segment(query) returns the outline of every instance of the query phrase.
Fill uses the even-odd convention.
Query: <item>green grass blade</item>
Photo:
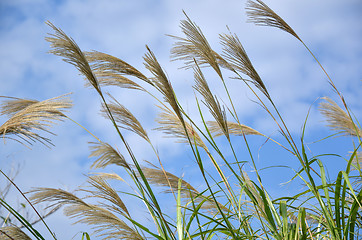
[[[346,172],[344,171],[342,171],[343,176],[350,190],[353,197],[361,209],[362,207],[362,206],[360,202],[359,202],[357,197],[350,182],[349,178]]]
[[[279,210],[281,217],[282,215],[283,225],[282,223],[283,235],[284,237],[288,235],[288,221],[287,210],[287,206],[286,201],[281,201],[280,203]]]
[[[340,203],[341,197],[340,199],[341,189],[342,173],[341,170],[338,174],[336,182],[334,197],[334,208],[335,208],[334,212],[336,225],[338,233],[340,238],[342,238],[342,231],[341,220],[342,222],[344,218],[343,214],[341,217],[341,208],[344,208],[344,204],[342,202],[342,204]]]
[[[359,235],[358,231],[356,234],[355,229],[356,221],[357,217],[357,213],[359,212],[361,208],[362,196],[362,191],[361,189],[359,193],[356,197],[355,200],[352,204],[350,211],[350,216],[349,214],[348,222],[347,226],[349,226],[349,238],[350,240],[354,240],[356,235],[359,236]],[[344,235],[347,236],[347,235],[348,234]]]
[[[37,239],[41,240],[45,240],[43,236],[34,228],[33,227],[25,218],[14,209],[1,198],[0,199],[0,205],[1,205],[15,217],[32,235]]]
[[[295,240],[303,240],[307,239],[307,232],[306,219],[306,215],[305,208],[301,207],[298,213],[297,226],[297,234]],[[299,238],[299,228],[301,228],[301,235]],[[298,239],[297,237],[298,235]]]
[[[327,200],[328,209],[331,215],[333,214],[331,200],[329,194],[328,186],[326,176],[324,167],[321,161],[320,160],[316,161],[318,162],[320,168],[322,184],[326,200]]]
[[[178,239],[181,240],[183,239],[183,230],[182,221],[181,204],[181,189],[182,179],[180,178],[178,182],[178,187],[177,204],[177,210],[176,208],[177,214],[177,227]]]

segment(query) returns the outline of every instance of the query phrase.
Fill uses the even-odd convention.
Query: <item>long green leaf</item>
[[[181,240],[183,239],[183,229],[181,207],[181,191],[182,179],[180,178],[178,182],[178,187],[177,204],[177,210],[176,208],[177,214],[177,225],[178,239]]]

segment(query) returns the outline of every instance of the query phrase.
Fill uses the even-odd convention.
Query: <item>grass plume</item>
[[[195,204],[200,204],[201,202],[200,209],[210,210],[215,212],[219,212],[215,204],[211,198],[206,196],[202,194],[198,191],[190,184],[186,181],[180,178],[169,172],[153,167],[154,168],[147,167],[143,167],[142,169],[145,175],[150,182],[152,184],[166,188],[165,192],[168,193],[174,192],[179,189],[181,194],[182,198],[190,205],[191,201]],[[228,208],[218,203],[224,211],[229,212]],[[177,188],[180,181],[181,183],[181,187]]]
[[[204,99],[204,103],[207,107],[214,118],[218,124],[220,128],[226,137],[229,139],[229,135],[227,123],[226,113],[224,108],[221,108],[220,104],[216,96],[213,95],[203,74],[201,70],[197,64],[196,63],[196,67],[194,69],[194,76],[196,84],[194,87],[195,91],[196,90],[202,95]]]
[[[113,97],[113,102],[109,103],[108,104],[108,108],[112,114],[114,118],[114,119],[118,125],[118,127],[131,131],[135,133],[144,139],[148,142],[150,142],[150,140],[146,131],[142,126],[140,122],[137,119],[126,107],[121,104],[115,99]],[[107,110],[103,104],[102,113],[103,115],[108,118],[109,116]]]
[[[91,142],[90,145],[91,153],[88,157],[97,157],[97,159],[95,160],[91,166],[91,168],[104,168],[107,166],[112,164],[124,167],[125,168],[130,169],[129,165],[126,161],[123,155],[116,151],[112,146],[107,143],[99,142],[101,143]]]
[[[172,87],[171,83],[167,77],[161,66],[157,60],[153,52],[146,45],[147,51],[147,52],[144,57],[145,64],[144,62],[144,64],[147,69],[151,72],[153,76],[151,79],[154,85],[159,92],[164,96],[164,100],[168,103],[169,103],[172,108],[180,120],[183,121],[183,118],[176,99],[174,91]]]
[[[289,33],[295,37],[300,41],[302,40],[299,37],[295,32],[282,18],[266,5],[263,1],[259,0],[248,0],[247,2],[246,13],[247,16],[249,21],[255,23],[256,25],[265,26],[275,27]]]
[[[319,108],[320,111],[324,116],[325,117],[329,127],[333,130],[339,133],[346,135],[358,136],[362,136],[362,129],[359,128],[345,111],[337,105],[334,101],[327,97],[323,97],[325,101],[320,103]]]
[[[228,62],[228,65],[224,65],[233,71],[238,71],[246,75],[251,78],[251,82],[265,95],[270,98],[269,94],[264,84],[259,75],[253,66],[246,52],[237,36],[230,33],[231,34],[224,34],[220,35],[221,43],[224,47],[223,54],[224,59]]]
[[[77,68],[77,69],[89,82],[97,91],[99,93],[101,92],[98,81],[91,68],[84,54],[79,47],[72,38],[68,37],[62,30],[54,26],[51,22],[46,22],[54,31],[54,33],[50,33],[48,37],[46,37],[46,41],[50,42],[52,48],[49,52],[55,55],[62,57],[65,62],[69,63]]]
[[[228,133],[234,135],[256,135],[265,136],[253,128],[252,128],[242,124],[240,124],[233,122],[228,121],[227,123],[228,129]],[[218,137],[224,135],[224,132],[221,128],[220,130],[219,124],[215,121],[208,121],[207,124],[209,131],[216,137]]]
[[[221,57],[214,51],[212,49],[206,38],[199,27],[184,13],[186,17],[186,20],[182,20],[180,25],[181,29],[185,36],[184,38],[174,36],[170,36],[177,40],[174,46],[171,50],[171,56],[173,60],[184,60],[186,68],[194,67],[195,61],[201,66],[205,66],[207,64],[212,67],[222,79],[222,74],[220,69],[219,64]]]
[[[114,239],[116,238],[134,240],[144,239],[137,232],[114,214],[108,210],[99,206],[87,203],[83,200],[75,195],[63,190],[48,188],[37,188],[32,191],[32,196],[31,198],[34,204],[46,201],[51,202],[52,206],[67,205],[64,210],[65,215],[77,219],[75,223],[82,223],[91,225],[94,230],[95,234],[103,239]]]
[[[92,189],[93,190],[84,189],[83,187],[82,191],[87,192],[89,198],[95,198],[102,199],[112,204],[110,205],[103,202],[102,205],[103,206],[108,209],[114,212],[129,216],[129,213],[127,208],[122,200],[116,190],[109,185],[106,180],[108,178],[101,175],[95,175],[93,176],[89,176],[87,181],[90,185]]]
[[[109,86],[118,86],[124,88],[144,90],[140,85],[133,81],[128,78],[128,76],[135,77],[144,81],[147,83],[152,85],[152,82],[138,70],[129,64],[122,60],[118,58],[108,54],[96,51],[90,52],[84,52],[85,56],[90,65],[98,80],[100,85]]]
[[[1,227],[0,230],[0,239],[3,240],[31,240],[31,238],[18,227],[14,226],[8,226],[6,227]]]
[[[178,142],[188,143],[189,142],[188,138],[194,144],[195,144],[203,148],[206,148],[206,146],[203,142],[201,138],[194,128],[193,128],[191,124],[185,122],[185,127],[175,113],[174,113],[168,109],[160,107],[161,111],[157,119],[155,120],[161,125],[155,129],[162,131],[170,137],[178,138]]]
[[[65,118],[64,111],[72,106],[70,99],[64,96],[60,96],[58,97],[49,99],[42,101],[15,99],[6,101],[1,107],[2,114],[10,115],[10,118],[0,126],[0,134],[4,139],[9,138],[27,144],[31,144],[37,141],[45,144],[51,144],[51,140],[37,133],[37,131],[51,133],[49,127],[59,121],[63,120]],[[15,139],[12,136],[18,137],[20,140]]]

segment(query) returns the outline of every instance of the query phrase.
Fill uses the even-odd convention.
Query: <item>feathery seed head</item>
[[[178,191],[178,185],[180,178],[168,172],[161,169],[157,168],[142,167],[142,170],[148,181],[152,184],[160,186],[167,188],[166,193]],[[185,200],[189,202],[191,198],[193,202],[197,204],[202,204],[201,207],[202,209],[209,210],[214,212],[218,210],[214,201],[214,200],[200,193],[191,185],[187,182],[181,178],[181,190],[180,188],[181,197]],[[219,203],[218,203],[221,208],[225,211],[230,211],[226,207]]]
[[[229,134],[238,135],[259,135],[263,136],[264,135],[254,129],[245,125],[232,122],[228,121],[227,123],[228,129]],[[216,137],[224,135],[222,128],[221,130],[218,123],[214,121],[208,121],[207,124],[209,131],[214,134],[215,138]]]
[[[261,91],[263,92],[263,94],[269,98],[269,94],[263,82],[255,69],[252,64],[248,56],[239,39],[236,35],[229,33],[231,34],[224,34],[220,35],[221,43],[224,47],[223,54],[224,59],[229,64],[224,64],[224,66],[232,71],[238,71],[246,75],[251,78],[251,82]]]
[[[124,167],[125,168],[130,169],[129,165],[126,161],[123,155],[121,154],[117,151],[111,146],[107,143],[103,143],[103,142],[100,143],[90,142],[91,146],[90,147],[91,151],[92,151],[89,157],[98,157],[96,161],[95,160],[91,166],[91,168],[104,168],[109,165],[113,164]]]
[[[249,18],[249,21],[255,23],[256,25],[265,26],[275,27],[289,33],[295,37],[300,41],[302,40],[299,37],[289,25],[277,14],[271,9],[263,2],[260,0],[248,0],[247,2],[246,13]]]
[[[353,121],[346,112],[337,105],[334,101],[327,97],[321,98],[327,101],[320,103],[319,108],[320,111],[324,116],[325,117],[329,127],[333,130],[343,134],[346,135],[358,136],[362,136],[362,129],[359,128]]]
[[[96,77],[93,73],[89,64],[84,54],[73,39],[69,37],[60,29],[54,26],[50,21],[46,23],[53,29],[55,33],[49,34],[49,37],[46,37],[46,40],[51,43],[51,48],[52,48],[49,52],[55,55],[63,57],[64,61],[71,64],[77,68],[80,73],[84,76],[95,89],[97,92],[101,93],[98,82]]]
[[[225,136],[229,139],[229,136],[227,124],[226,113],[224,109],[222,109],[218,100],[211,92],[211,91],[203,74],[197,63],[196,64],[194,68],[194,76],[196,84],[193,88],[198,91],[204,98],[204,103],[207,107],[216,121],[219,125],[223,132]]]
[[[157,128],[156,129],[164,132],[165,134],[170,135],[170,137],[178,138],[179,142],[188,143],[188,138],[194,144],[195,144],[205,149],[206,149],[206,145],[205,145],[200,137],[190,123],[184,122],[184,126],[182,123],[175,113],[174,113],[168,109],[163,108],[159,107],[160,108],[162,112],[161,112],[156,120],[161,126]]]
[[[111,112],[114,119],[118,125],[118,127],[131,131],[135,133],[144,139],[148,142],[150,142],[150,140],[147,134],[147,133],[138,120],[128,109],[121,104],[115,99],[113,98],[114,102],[107,104],[108,108]],[[104,105],[103,104],[102,113],[103,115],[108,118],[108,111]]]
[[[124,203],[119,196],[116,190],[109,185],[106,180],[108,178],[101,175],[94,175],[88,177],[88,182],[91,186],[91,189],[81,189],[81,191],[89,193],[88,197],[101,199],[103,201],[100,205],[110,210],[123,215],[125,214],[129,217],[129,213]],[[105,200],[112,204],[109,204],[105,203],[103,200]]]
[[[11,117],[12,116],[16,113],[33,104],[38,102],[37,100],[23,99],[11,97],[5,97],[9,99],[10,100],[6,100],[1,103],[0,106],[1,112],[0,110],[0,115],[7,115]]]
[[[171,50],[171,56],[173,60],[185,60],[185,68],[190,68],[194,66],[195,60],[200,66],[204,66],[206,64],[210,65],[214,69],[218,75],[222,78],[222,74],[219,65],[220,59],[223,59],[214,51],[213,51],[204,35],[201,30],[185,13],[186,20],[181,21],[181,31],[185,34],[185,38],[170,36],[177,40],[174,46]]]
[[[145,54],[144,58],[145,64],[144,62],[145,67],[149,70],[154,77],[152,78],[151,79],[156,89],[163,95],[166,102],[169,103],[172,108],[180,120],[183,121],[183,118],[176,99],[175,94],[170,81],[168,79],[165,73],[157,60],[153,52],[146,46],[148,52]]]
[[[0,228],[0,240],[31,240],[31,238],[18,227],[14,226],[6,226]]]
[[[139,235],[137,231],[130,227],[123,221],[110,211],[102,207],[95,205],[86,203],[85,201],[73,194],[60,189],[44,188],[37,188],[30,192],[32,194],[30,198],[33,202],[35,204],[46,201],[53,202],[52,206],[61,206],[66,205],[64,213],[71,218],[75,218],[79,219],[74,223],[84,223],[92,226],[95,234],[103,239],[119,239],[140,240],[144,238]]]
[[[55,124],[56,121],[60,121],[67,117],[62,113],[72,106],[70,99],[63,96],[57,97],[42,101],[20,99],[16,98],[7,101],[0,106],[1,110],[1,114],[9,115],[10,117],[7,121],[0,126],[0,135],[2,135],[4,139],[7,138],[13,139],[20,142],[22,141],[28,144],[38,141],[46,145],[51,143],[50,139],[43,137],[34,131],[41,131],[51,133],[48,129],[51,125]],[[11,136],[17,136],[20,140],[17,140]]]
[[[149,84],[153,85],[151,81],[135,68],[129,64],[111,55],[95,51],[90,52],[84,52],[86,58],[90,64],[92,70],[96,76],[98,81],[100,85],[109,86],[117,86],[132,89],[137,89],[143,91],[145,89],[135,82],[131,80],[125,76],[132,76],[144,81]]]

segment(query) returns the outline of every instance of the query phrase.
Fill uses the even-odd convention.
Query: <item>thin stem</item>
[[[71,121],[76,124],[80,127],[86,131],[98,141],[101,143],[101,140],[96,136],[92,133],[86,128],[82,125],[76,121],[71,118],[67,116],[64,116]]]

